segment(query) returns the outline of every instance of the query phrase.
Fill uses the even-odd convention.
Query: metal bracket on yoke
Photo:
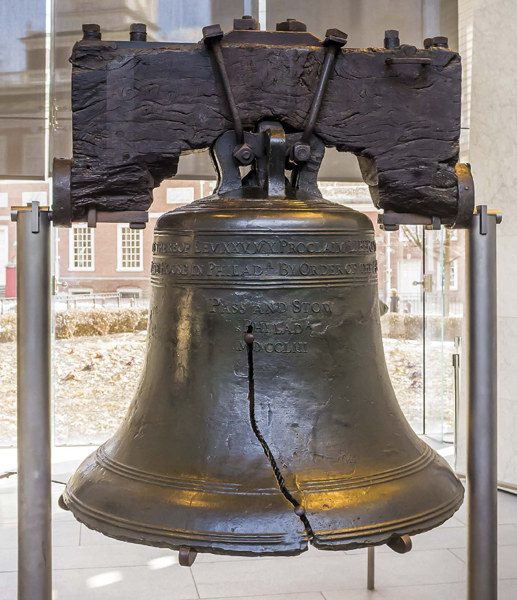
[[[442,224],[445,225],[450,225],[450,221],[434,216],[428,216],[410,213],[399,213],[392,211],[387,211],[378,215],[378,223],[381,229],[388,231],[398,231],[400,225],[422,225],[429,230],[439,230]]]
[[[475,213],[480,215],[479,221],[480,235],[488,235],[488,215],[496,215],[496,224],[500,224],[502,221],[502,215],[501,211],[497,210],[488,210],[487,205],[481,205],[476,207]]]
[[[75,218],[73,216],[70,191],[71,187],[71,161],[68,159],[55,158],[53,162],[53,203],[51,212],[49,214],[54,226],[68,228],[72,227],[72,222],[86,222],[88,226],[95,228],[98,223],[129,223],[130,229],[144,229],[149,220],[149,215],[147,211],[99,211],[94,207],[88,207],[86,215],[81,217]]]
[[[39,233],[40,229],[40,211],[49,211],[48,207],[40,207],[39,202],[37,201],[33,201],[25,206],[13,206],[11,209],[11,222],[17,222],[18,218],[18,214],[20,211],[29,212],[31,213],[31,233]]]
[[[76,219],[77,222],[86,222],[90,228],[95,228],[98,223],[129,223],[129,227],[132,229],[144,229],[149,220],[149,215],[147,211],[121,211],[117,212],[99,211],[93,207],[89,207],[86,217]]]

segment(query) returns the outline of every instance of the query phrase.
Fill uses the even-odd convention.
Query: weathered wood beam
[[[152,189],[175,174],[179,155],[205,150],[225,131],[234,129],[221,84],[215,78],[207,48],[202,44],[154,44],[92,40],[76,43],[72,57],[73,157],[71,179],[73,217],[81,215],[91,205],[103,210],[145,210],[152,204]],[[457,179],[454,168],[458,158],[460,124],[461,67],[459,54],[441,47],[424,50],[405,45],[393,50],[375,49],[343,49],[338,56],[316,124],[315,132],[327,145],[358,156],[365,181],[371,186],[373,200],[379,208],[448,217],[456,215],[458,199]],[[244,126],[252,129],[259,120],[272,119],[282,122],[288,130],[302,131],[319,78],[325,50],[321,45],[278,46],[223,42],[223,53],[231,84]]]

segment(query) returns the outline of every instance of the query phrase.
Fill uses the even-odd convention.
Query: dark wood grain
[[[155,45],[84,41],[77,44],[73,53],[73,82],[72,89],[73,129],[72,202],[76,218],[90,205],[105,210],[145,210],[152,204],[152,189],[175,174],[179,155],[205,150],[225,131],[233,128],[222,88],[215,78],[205,45]],[[421,50],[409,45],[394,50],[372,49],[363,50],[345,49],[338,56],[314,131],[327,145],[358,156],[365,181],[371,186],[373,200],[379,208],[452,217],[457,211],[457,180],[454,170],[458,157],[460,126],[461,63],[457,53],[443,49]],[[223,44],[223,52],[231,84],[244,126],[251,129],[259,120],[272,119],[282,122],[288,131],[301,131],[318,81],[324,54],[322,46],[305,47]],[[386,65],[387,57],[431,58],[431,65]]]

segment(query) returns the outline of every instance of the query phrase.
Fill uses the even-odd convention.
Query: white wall
[[[517,164],[517,111],[515,100],[517,85],[517,62],[515,55],[517,0],[461,0],[460,5],[460,40],[463,25],[466,41],[468,34],[467,20],[470,3],[473,28],[472,59],[472,88],[470,112],[470,156],[476,188],[476,203],[503,210],[503,222],[498,228],[498,366],[499,480],[517,486]],[[464,452],[460,452],[459,470],[464,470]],[[464,422],[465,406],[463,398],[461,414]],[[464,451],[464,433],[460,445]],[[462,23],[462,7],[464,11],[464,19]]]

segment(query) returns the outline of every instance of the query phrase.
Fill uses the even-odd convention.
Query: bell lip
[[[235,549],[230,544],[217,546],[195,544],[193,540],[183,539],[176,542],[166,541],[165,536],[156,536],[146,533],[147,539],[138,536],[138,531],[116,526],[109,519],[89,518],[88,513],[79,508],[79,502],[74,500],[74,496],[68,486],[60,498],[68,511],[72,512],[75,519],[89,529],[97,532],[109,538],[124,542],[179,551],[181,547],[189,546],[199,554],[210,554],[232,556],[254,557],[265,556],[298,556],[309,550],[310,543],[305,531],[301,531],[297,544],[286,541],[278,543],[287,549],[280,550],[276,549],[255,551]],[[242,541],[234,543],[242,546]],[[100,528],[101,523],[106,527]],[[269,547],[261,545],[263,549]]]
[[[66,507],[78,521],[90,529],[98,532],[110,538],[125,542],[156,547],[166,548],[177,551],[186,545],[193,548],[199,553],[205,553],[221,555],[255,557],[264,556],[297,556],[307,551],[310,544],[320,551],[344,551],[384,545],[395,535],[407,535],[411,537],[435,529],[452,517],[463,504],[465,492],[463,485],[458,481],[460,488],[455,497],[440,511],[432,518],[410,526],[402,524],[395,528],[375,534],[364,532],[361,536],[347,537],[347,541],[339,538],[339,531],[335,532],[335,541],[323,540],[316,530],[313,539],[304,538],[304,533],[300,532],[297,545],[291,543],[291,547],[281,550],[277,549],[263,550],[265,546],[261,545],[262,551],[246,551],[235,548],[230,544],[212,545],[193,544],[191,540],[167,541],[165,536],[146,533],[147,538],[143,539],[136,530],[119,527],[107,518],[103,519],[96,517],[90,518],[87,511],[81,510],[79,502],[71,491],[68,485],[60,499]],[[100,529],[100,523],[106,526]],[[284,547],[289,544],[286,540]]]
[[[333,532],[334,541],[324,540],[315,530],[315,537],[310,543],[319,550],[329,550],[334,551],[347,550],[352,550],[361,548],[385,545],[392,537],[397,536],[407,535],[411,537],[430,531],[440,526],[452,517],[459,509],[463,505],[465,493],[464,486],[458,481],[460,488],[457,494],[442,510],[437,512],[433,518],[415,522],[413,525],[398,527],[392,529],[378,534],[367,533],[362,535],[348,536],[354,540],[350,542],[345,542],[343,538],[339,539],[339,531]]]

